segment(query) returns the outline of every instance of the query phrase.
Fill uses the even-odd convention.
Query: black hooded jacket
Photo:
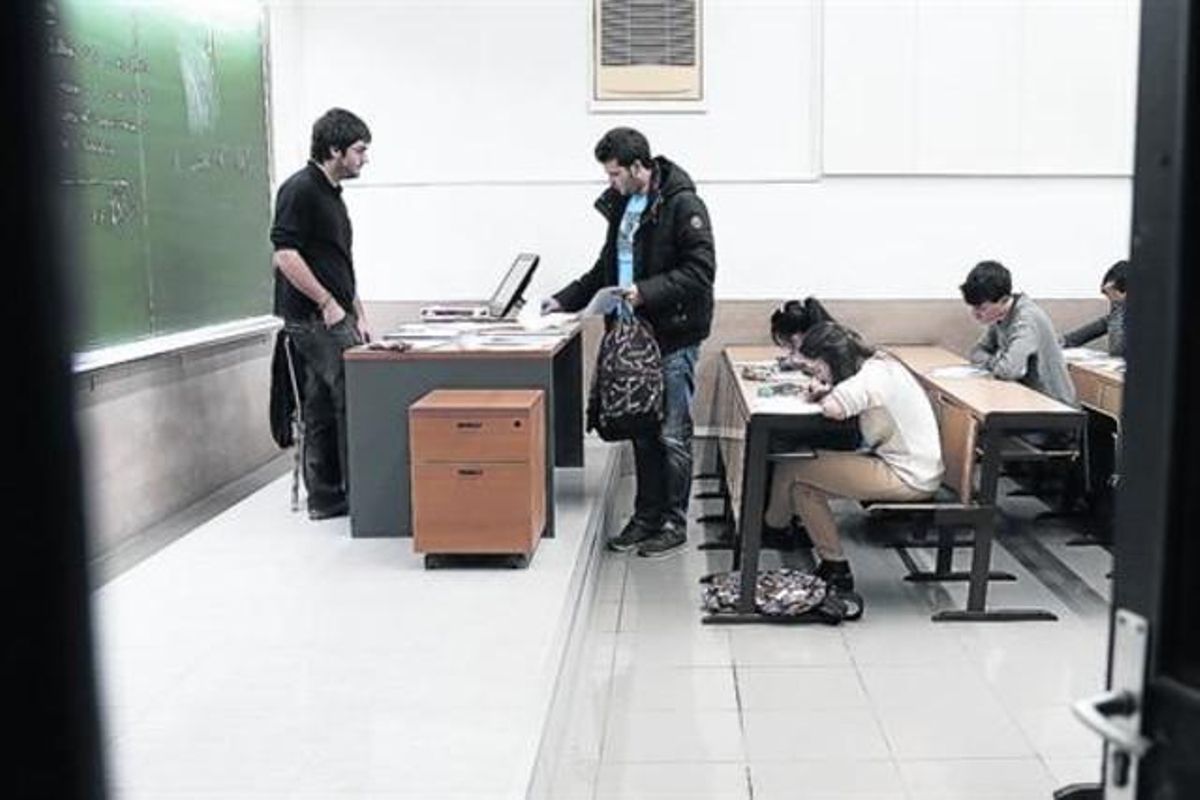
[[[652,324],[663,354],[703,341],[710,332],[713,309],[713,284],[716,266],[713,235],[706,206],[696,193],[694,183],[683,169],[662,156],[657,156],[646,209],[634,237],[634,279],[642,301],[636,312]],[[628,199],[610,187],[594,204],[608,222],[606,241],[598,259],[590,270],[556,294],[555,298],[566,312],[582,309],[599,289],[617,284],[617,233]]]

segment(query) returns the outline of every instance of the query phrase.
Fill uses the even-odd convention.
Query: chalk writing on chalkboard
[[[42,6],[56,102],[57,138],[64,160],[60,185],[77,257],[85,317],[78,346],[86,348],[268,313],[271,299],[270,247],[267,238],[270,205],[264,66],[264,20],[260,9],[234,25],[216,11],[211,21],[197,4],[131,3],[126,0],[47,0]]]

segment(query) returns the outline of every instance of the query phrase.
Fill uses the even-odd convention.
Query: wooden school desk
[[[1072,540],[1069,544],[1111,544],[1114,489],[1119,480],[1122,429],[1121,422],[1124,376],[1124,360],[1118,357],[1110,357],[1097,353],[1095,358],[1068,361],[1068,368],[1080,403],[1089,413],[1088,433],[1089,437],[1088,505],[1091,515],[1090,530],[1082,537]]]
[[[761,397],[756,393],[761,383],[744,379],[740,372],[743,364],[772,362],[784,351],[772,346],[731,346],[724,349],[718,364],[716,403],[714,409],[718,430],[718,451],[740,540],[739,562],[741,571],[741,589],[738,608],[733,612],[710,613],[703,618],[703,623],[741,623],[766,621],[754,609],[754,598],[757,579],[770,444],[773,434],[792,434],[795,438],[856,427],[855,420],[836,421],[822,417],[818,406],[794,396]]]
[[[1082,412],[1014,381],[997,380],[989,376],[953,376],[942,372],[943,368],[969,366],[969,361],[943,348],[929,345],[898,345],[882,347],[907,366],[926,388],[952,400],[969,411],[979,422],[977,445],[980,455],[979,502],[995,506],[1004,445],[1014,435],[1044,432],[1071,432],[1081,436],[1086,418]],[[1055,619],[1050,612],[1037,609],[987,609],[986,602],[992,543],[990,532],[975,536],[966,609],[940,612],[935,618],[941,620],[996,620]]]
[[[1081,405],[1109,417],[1120,426],[1124,378],[1124,360],[1119,358],[1104,358],[1093,361],[1068,361],[1068,370],[1076,389],[1077,395]]]

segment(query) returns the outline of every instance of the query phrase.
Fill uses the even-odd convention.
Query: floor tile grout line
[[[621,642],[621,621],[624,613],[626,592],[629,578],[628,558],[621,558],[621,586],[617,620],[613,646],[608,668],[609,678],[600,727],[596,770],[592,781],[591,794],[592,800],[598,800],[599,796],[600,773],[605,763],[605,754],[609,727],[612,717],[613,701],[616,689],[615,672],[617,657]],[[610,558],[606,546],[601,558]]]
[[[743,757],[745,761],[745,775],[749,799],[754,800],[754,792],[751,763],[740,683],[737,664],[733,656],[732,638],[727,637],[727,643],[729,647],[730,667],[733,682],[734,694]]]
[[[874,699],[866,684],[859,661],[847,638],[845,630],[840,630],[840,634],[860,689],[867,700],[871,715],[888,751],[888,761],[892,766],[899,781],[903,796],[907,798],[911,796],[900,768],[900,761],[893,742],[884,723]]]

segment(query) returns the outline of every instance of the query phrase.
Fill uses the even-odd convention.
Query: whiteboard
[[[1139,0],[828,0],[823,16],[822,172],[830,174],[1131,175],[1133,170]]]

